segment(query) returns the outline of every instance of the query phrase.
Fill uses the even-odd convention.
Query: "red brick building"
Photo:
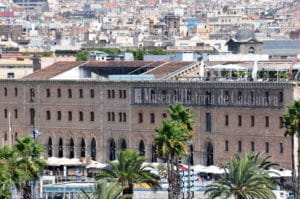
[[[267,155],[271,155],[273,160],[280,163],[281,168],[291,168],[291,145],[290,138],[284,138],[284,129],[280,128],[282,117],[287,105],[297,96],[298,86],[290,83],[254,82],[210,82],[166,80],[162,78],[167,76],[171,79],[170,74],[177,75],[185,70],[192,70],[198,63],[177,63],[159,62],[155,63],[137,62],[92,62],[61,62],[36,72],[20,80],[6,80],[0,81],[0,108],[3,112],[0,116],[0,131],[2,139],[1,145],[8,144],[17,137],[31,134],[34,129],[42,133],[36,140],[46,146],[45,155],[60,157],[77,158],[89,156],[101,162],[115,158],[117,152],[125,148],[135,149],[152,161],[156,161],[157,157],[152,145],[153,138],[156,134],[154,128],[159,125],[164,117],[168,117],[167,110],[168,104],[179,102],[191,107],[196,121],[194,138],[192,147],[194,164],[219,164],[226,161],[235,154],[247,151],[257,151]],[[154,75],[157,80],[121,81],[112,81],[105,79],[110,74],[122,71],[127,74],[129,69]],[[156,73],[159,70],[164,72]]]

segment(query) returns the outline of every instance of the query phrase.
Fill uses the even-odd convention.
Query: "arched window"
[[[85,157],[85,145],[86,147],[85,142],[84,138],[82,138],[81,143],[81,157]]]
[[[141,156],[145,156],[145,147],[144,142],[142,139],[139,144],[139,153]]]
[[[63,157],[63,141],[61,137],[59,140],[58,154],[58,157],[61,157],[59,158]]]
[[[96,142],[94,138],[93,138],[91,142],[91,156],[92,160],[96,160]]]
[[[255,48],[254,47],[250,47],[248,50],[248,53],[251,54],[255,54]]]
[[[153,162],[157,162],[157,150],[155,146],[153,145],[152,144],[151,155],[151,161]]]
[[[122,139],[121,144],[121,150],[125,150],[127,148],[127,144],[125,139]]]
[[[52,157],[52,141],[51,136],[50,138],[49,136],[47,149],[48,153],[48,157]]]
[[[116,145],[114,139],[112,139],[111,138],[110,143],[109,147],[110,145],[109,152],[109,160],[111,160],[111,161],[116,159]]]
[[[207,146],[207,162],[206,160],[207,166],[209,166],[214,164],[213,150],[213,147],[211,143],[209,142]]]
[[[74,152],[74,142],[73,138],[71,138],[70,143],[70,156],[68,157],[73,158],[75,157]]]

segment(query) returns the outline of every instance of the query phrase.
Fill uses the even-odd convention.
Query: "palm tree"
[[[185,125],[187,129],[191,134],[191,138],[192,138],[192,134],[194,127],[195,122],[194,117],[194,115],[190,114],[190,108],[186,107],[179,103],[175,103],[177,104],[173,104],[169,105],[168,109],[168,113],[170,114],[172,120],[175,120],[180,122],[184,125]]]
[[[1,149],[0,150],[0,185],[0,198],[10,198],[11,196],[11,190],[10,190],[13,185],[13,182],[12,177],[15,177],[15,175],[11,173],[13,166],[11,159],[12,161],[13,159],[12,152],[13,152],[10,147],[5,146]]]
[[[188,134],[188,130],[179,122],[168,119],[164,119],[162,125],[155,128],[155,131],[158,133],[154,140],[154,144],[158,151],[158,155],[162,158],[167,162],[168,184],[169,184],[168,195],[170,199],[179,198],[179,186],[178,181],[181,179],[177,176],[179,172],[175,172],[174,168],[174,164],[177,159],[185,156],[187,150],[187,146],[186,142],[190,139],[190,135]]]
[[[207,186],[206,194],[208,193],[210,199],[217,198],[229,198],[233,196],[236,199],[254,199],[258,198],[263,199],[271,199],[276,198],[272,190],[274,185],[268,173],[265,169],[269,166],[273,165],[273,163],[269,162],[267,158],[261,161],[259,161],[257,154],[245,154],[245,157],[242,158],[238,156],[233,157],[229,162],[226,168],[224,168],[225,174],[221,178],[221,179]]]
[[[299,166],[299,162],[296,163],[295,160],[294,148],[295,146],[295,137],[299,138],[300,134],[300,101],[294,101],[293,103],[288,106],[288,110],[286,114],[283,116],[284,120],[282,127],[286,128],[285,135],[286,136],[290,136],[291,140],[292,169],[293,173],[292,178],[292,190],[297,199],[298,198],[300,189],[300,178],[296,176],[296,172],[295,171],[297,168],[298,172],[297,171],[299,177],[299,171],[300,171]],[[299,142],[297,151],[298,161],[300,160],[299,146]],[[295,166],[296,165],[299,167],[295,168]]]
[[[42,145],[36,143],[34,139],[28,137],[24,137],[26,138],[17,139],[17,143],[13,148],[17,154],[18,158],[17,159],[17,167],[22,170],[23,174],[22,173],[23,178],[19,178],[14,181],[15,184],[17,188],[21,187],[23,191],[23,198],[26,199],[32,199],[30,181],[35,181],[42,173],[45,166],[45,162],[40,156],[44,149]]]
[[[104,178],[113,179],[117,180],[124,189],[123,191],[123,195],[131,195],[132,197],[134,184],[138,184],[145,183],[154,191],[161,187],[159,183],[160,177],[154,174],[152,174],[149,170],[145,170],[145,168],[150,166],[143,165],[143,163],[146,159],[142,156],[141,156],[135,151],[128,149],[122,151],[117,154],[117,161],[108,161],[110,168],[104,168],[101,173],[95,178],[99,179]]]
[[[122,199],[126,197],[121,196],[123,189],[118,183],[119,182],[109,182],[106,180],[100,180],[96,182],[95,190],[91,195],[85,192],[84,193],[84,197],[82,198],[89,199]]]

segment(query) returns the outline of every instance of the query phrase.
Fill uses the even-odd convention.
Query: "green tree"
[[[106,180],[100,180],[96,182],[96,184],[94,192],[91,194],[84,192],[84,199],[122,199],[127,197],[121,196],[123,189],[119,184],[118,182],[109,182]]]
[[[11,196],[11,188],[14,184],[13,178],[17,177],[16,173],[11,173],[16,170],[12,169],[13,168],[15,168],[15,163],[14,165],[15,160],[12,149],[7,146],[5,146],[1,149],[0,150],[0,171],[1,169],[0,176],[0,188],[1,186],[0,193],[0,198],[10,198]]]
[[[76,61],[87,61],[88,57],[88,52],[86,51],[81,51],[77,53],[76,52],[75,58],[76,56]]]
[[[152,49],[147,52],[147,54],[160,55],[166,55],[167,54],[162,48],[156,47]]]
[[[291,140],[292,169],[293,173],[292,178],[292,190],[296,197],[295,198],[299,197],[300,190],[300,185],[299,170],[300,172],[299,166],[300,154],[299,147],[299,143],[298,146],[297,153],[298,158],[298,162],[295,161],[295,156],[294,152],[295,144],[295,137],[299,138],[300,134],[300,101],[294,101],[293,103],[288,106],[288,109],[286,115],[285,113],[283,117],[284,119],[283,126],[281,126],[285,128],[285,136],[290,136]],[[298,176],[296,176],[296,168],[298,171]],[[295,168],[295,166],[296,165],[299,167]]]
[[[100,51],[101,51],[111,55],[117,55],[121,53],[121,50],[118,48],[104,48],[98,47],[93,50]]]
[[[149,170],[145,170],[145,168],[150,166],[142,165],[146,159],[142,156],[141,156],[135,151],[127,149],[122,151],[117,154],[117,161],[108,161],[110,168],[104,169],[103,168],[102,173],[97,176],[97,179],[106,178],[110,179],[117,180],[124,189],[123,195],[128,195],[132,196],[134,184],[138,184],[145,183],[155,191],[160,187],[159,181],[160,177],[156,175],[151,173]]]
[[[170,115],[172,120],[175,120],[181,122],[187,129],[191,135],[190,135],[192,139],[192,136],[195,122],[194,117],[195,116],[190,113],[190,108],[186,107],[179,103],[175,103],[177,104],[173,104],[169,105],[168,112]]]
[[[154,144],[158,151],[158,155],[162,158],[167,162],[168,184],[169,184],[168,195],[170,199],[179,198],[179,191],[178,189],[180,185],[178,183],[179,179],[178,178],[178,173],[174,168],[174,164],[176,163],[176,159],[184,157],[187,151],[187,145],[186,143],[189,139],[189,135],[187,129],[179,122],[168,119],[164,119],[162,124],[154,129],[158,133],[154,140]]]
[[[232,197],[232,196],[236,199],[254,199],[258,198],[263,199],[271,199],[276,198],[271,188],[274,188],[274,184],[270,177],[268,173],[265,169],[270,166],[275,165],[269,161],[268,162],[269,156],[261,161],[259,159],[259,154],[248,154],[246,153],[244,157],[235,156],[229,161],[228,165],[224,169],[224,173],[219,180],[207,186],[206,189],[205,194],[209,194],[209,199],[218,198],[222,198],[226,199]]]
[[[25,199],[31,198],[31,188],[29,185],[29,181],[37,178],[41,174],[44,167],[44,161],[40,158],[40,154],[43,150],[43,146],[36,144],[32,138],[24,138],[16,140],[18,143],[12,147],[4,146],[0,151],[0,170],[1,168],[0,177],[0,187],[3,189],[0,189],[0,198],[11,198],[11,187],[15,186],[19,190],[23,190],[24,198]]]
[[[154,145],[158,151],[158,155],[162,158],[167,162],[168,184],[169,184],[168,195],[169,199],[178,198],[180,194],[180,178],[178,166],[178,159],[184,157],[188,151],[188,147],[187,142],[192,139],[193,135],[194,120],[194,116],[190,113],[190,109],[178,103],[179,104],[169,105],[168,109],[171,119],[164,119],[161,125],[155,128],[155,131],[158,133],[154,140]],[[173,168],[175,164],[175,169]]]
[[[23,198],[26,199],[31,199],[32,197],[31,190],[30,181],[35,181],[42,173],[45,166],[45,161],[41,158],[41,154],[44,150],[43,145],[37,144],[34,139],[33,139],[29,137],[24,137],[26,138],[17,139],[17,143],[13,148],[17,155],[17,160],[16,164],[18,169],[22,170],[22,174],[19,175],[23,177],[21,177],[14,180],[14,182],[17,188],[19,187],[22,189],[23,193]]]

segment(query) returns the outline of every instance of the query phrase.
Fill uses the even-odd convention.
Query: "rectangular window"
[[[255,119],[253,115],[251,117],[251,127],[254,127],[255,123]]]
[[[119,98],[123,98],[123,95],[121,94],[123,94],[121,89],[120,91],[119,89]]]
[[[61,118],[61,111],[57,111],[57,120],[59,120],[60,122]]]
[[[121,112],[119,112],[119,122],[120,122],[124,121],[122,120],[122,116],[123,116]]]
[[[123,122],[126,122],[127,119],[126,114],[127,113],[123,112]]]
[[[31,125],[35,125],[35,109],[31,108],[30,111],[30,123]]]
[[[126,98],[126,90],[123,90],[123,98]]]
[[[17,98],[18,94],[18,88],[13,89],[15,90],[15,95]]]
[[[111,98],[111,90],[107,90],[107,94],[108,98]]]
[[[167,118],[167,114],[165,113],[163,113],[162,116],[163,119]]]
[[[255,150],[255,144],[253,140],[251,143],[251,151],[254,152]]]
[[[7,118],[8,116],[8,110],[6,109],[4,109],[4,118]]]
[[[79,98],[83,98],[83,89],[79,89]]]
[[[115,119],[115,113],[113,112],[111,112],[111,121],[113,121],[114,123]]]
[[[229,124],[229,116],[227,115],[225,115],[225,126],[228,126]]]
[[[111,113],[109,112],[107,112],[107,121],[111,121]]]
[[[5,96],[9,95],[7,93],[7,88],[5,86],[4,91],[4,96]]]
[[[238,117],[238,126],[242,126],[242,116],[240,114]]]
[[[94,89],[90,89],[90,98],[94,98]]]
[[[242,141],[238,141],[238,152],[242,152]]]
[[[81,110],[79,113],[79,121],[83,121],[83,112]]]
[[[138,113],[138,123],[143,123],[143,113]]]
[[[268,153],[269,153],[269,143],[267,142],[265,142],[265,152]]]
[[[60,98],[61,96],[61,89],[59,87],[57,90],[57,97]]]
[[[227,139],[225,142],[225,151],[229,151],[229,144]]]
[[[152,113],[150,115],[150,122],[151,124],[155,123],[155,115],[156,114]]]
[[[94,121],[94,112],[90,112],[90,121]]]
[[[267,115],[265,118],[265,127],[269,127],[269,117]]]
[[[68,120],[71,121],[72,121],[72,111],[68,111]]]
[[[51,92],[49,88],[47,88],[46,91],[46,97],[50,98],[49,97],[51,96]]]
[[[206,115],[206,130],[207,132],[211,132],[212,130],[212,122],[211,119],[212,121],[211,115],[212,114],[207,112]]]
[[[284,151],[284,147],[282,141],[280,144],[280,153],[283,153]]]
[[[18,118],[18,110],[16,108],[14,112],[15,114],[15,118]]]
[[[47,120],[51,120],[51,112],[48,110],[46,113],[46,118]]]
[[[71,98],[72,98],[72,89],[68,89],[68,97]]]

